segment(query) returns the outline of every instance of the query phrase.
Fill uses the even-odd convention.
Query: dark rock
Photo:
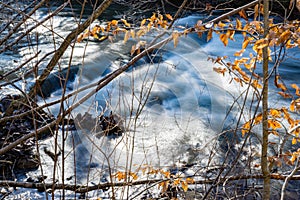
[[[20,173],[24,173],[30,170],[34,170],[38,168],[40,162],[38,157],[35,153],[35,148],[36,138],[30,138],[22,143],[21,143],[11,150],[0,156],[0,176],[0,180],[5,180],[14,179],[16,174]],[[40,127],[53,120],[53,116],[49,115],[43,111],[39,111],[39,113],[36,113],[33,117],[31,113],[23,117],[16,117],[11,120],[1,122],[0,127],[0,146],[3,147],[8,145],[12,142],[16,141],[32,130],[34,126]],[[13,106],[13,112],[10,114],[20,114],[26,112],[32,108],[26,106],[26,104],[18,103],[17,101],[22,97],[19,95],[5,95],[0,101],[0,109],[4,112],[4,116],[10,116],[5,111],[10,110]],[[44,135],[37,139],[39,139],[46,136]],[[14,104],[16,102],[16,107]]]
[[[111,112],[109,116],[105,116],[101,115],[99,124],[101,128],[104,132],[104,135],[107,136],[121,136],[124,131],[121,118],[119,116],[115,115]]]
[[[80,112],[75,118],[73,122],[73,120],[70,121],[75,124],[76,127],[71,127],[76,129],[77,130],[82,130],[80,129],[93,133],[97,133],[96,137],[107,136],[112,137],[116,137],[121,136],[123,132],[124,134],[123,120],[118,116],[110,112],[110,115],[107,116],[103,115],[100,116],[99,119],[95,118],[90,114],[86,112],[83,116]]]
[[[73,82],[79,70],[79,66],[71,66],[70,68],[66,68],[61,70],[62,71],[57,71],[50,74],[38,90],[38,95],[45,98],[45,97],[49,97],[52,93],[60,89],[63,89],[65,84],[70,83],[68,82]],[[73,89],[69,87],[68,87],[68,89]]]

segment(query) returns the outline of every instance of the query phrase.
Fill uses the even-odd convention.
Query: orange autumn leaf
[[[167,14],[165,15],[167,19],[172,20],[173,20],[173,17],[169,14]]]
[[[244,9],[243,9],[240,11],[239,12],[240,17],[241,17],[247,21],[248,21],[248,18],[246,13]]]
[[[283,92],[278,92],[278,94],[282,96],[284,98],[292,98],[294,97],[290,94]]]
[[[257,51],[260,50],[268,46],[268,40],[263,38],[264,39],[260,39],[256,41],[253,47],[253,49],[255,52],[259,52]]]
[[[133,179],[133,180],[137,180],[138,178],[137,174],[132,172],[129,173],[130,175]]]
[[[220,21],[220,23],[219,21],[217,25],[219,28],[223,28],[227,25],[226,24]]]
[[[118,25],[118,21],[117,20],[113,20],[109,23],[113,26],[117,26]]]
[[[124,24],[126,27],[131,27],[131,24],[126,21],[125,19],[121,19],[121,20]]]
[[[158,18],[156,18],[156,13],[153,13],[153,14],[149,20],[152,22],[156,22],[154,21]]]
[[[293,145],[297,144],[297,140],[298,139],[294,138],[292,140],[292,145]]]
[[[224,46],[227,46],[228,42],[228,36],[225,34],[220,34],[220,40],[223,42]]]
[[[124,37],[123,42],[126,43],[130,37],[130,31],[126,31]]]
[[[189,184],[191,184],[195,183],[195,180],[192,178],[186,178],[186,182]]]
[[[224,76],[226,71],[228,70],[225,68],[217,67],[219,68],[214,67],[213,70],[218,73],[222,74]]]
[[[254,124],[256,125],[262,122],[262,113],[258,114],[254,119]]]
[[[242,24],[240,20],[238,19],[236,19],[236,29],[238,30],[242,30]]]
[[[239,57],[237,56],[242,56],[245,51],[244,47],[242,50],[241,48],[241,50],[234,53],[234,56]]]
[[[144,26],[147,20],[148,19],[144,19],[141,21],[141,25],[139,26]]]
[[[169,181],[164,181],[160,183],[159,184],[158,186],[159,188],[162,187],[162,193],[165,193],[166,192],[169,185]]]
[[[270,128],[274,130],[275,130],[282,127],[280,123],[277,121],[273,119],[269,119],[268,122],[268,128]]]
[[[246,37],[243,42],[242,47],[242,49],[246,49],[250,41],[249,37]]]
[[[281,118],[281,111],[276,109],[270,109],[269,114],[270,115],[274,118]]]
[[[259,80],[253,80],[251,84],[254,88],[261,89],[262,89],[262,85],[257,81]]]
[[[172,33],[172,37],[174,45],[175,49],[176,48],[179,40],[179,36],[180,36],[179,32],[176,31]]]
[[[227,30],[226,34],[229,38],[230,40],[234,41],[234,39],[235,31],[233,30]]]
[[[181,181],[181,179],[175,179],[173,183],[175,186],[179,185]]]
[[[248,133],[250,129],[250,125],[251,125],[250,121],[249,121],[245,123],[242,128],[241,133],[242,131],[242,136],[244,137],[246,133]]]
[[[282,83],[278,83],[280,77],[277,75],[276,74],[274,81],[275,86],[280,89],[284,92],[287,90],[286,86],[283,84]]]
[[[126,178],[126,176],[125,172],[117,172],[115,175],[115,176],[118,180],[119,181]]]
[[[257,5],[254,7],[254,20],[255,22],[259,14],[259,4],[255,4]]]
[[[293,112],[300,110],[300,98],[299,98],[295,100],[292,100],[291,104],[290,105],[290,110]]]
[[[283,43],[288,40],[291,35],[292,34],[290,30],[288,30],[290,29],[286,30],[282,33],[281,34],[278,40],[279,45],[281,43]]]
[[[299,87],[295,84],[291,84],[291,87],[295,89],[296,90],[295,94],[298,96],[300,96]]]
[[[211,40],[212,36],[212,32],[213,32],[212,28],[210,29],[209,30],[207,36],[207,42]]]
[[[188,189],[188,185],[186,181],[182,181],[181,184],[181,186],[185,193]]]

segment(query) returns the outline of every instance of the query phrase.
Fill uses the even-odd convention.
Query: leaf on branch
[[[225,68],[217,67],[219,68],[214,67],[213,70],[218,73],[222,74],[224,76],[226,71],[228,70]]]
[[[234,41],[234,39],[235,31],[233,30],[227,30],[226,34],[229,38],[230,40]]]
[[[293,99],[290,105],[290,109],[293,113],[295,110],[295,101]]]
[[[287,90],[286,86],[284,84],[280,83],[278,83],[278,82],[280,78],[280,76],[278,75],[276,75],[274,81],[275,86],[280,89],[284,92]]]
[[[186,178],[186,182],[189,184],[194,184],[195,182],[196,181],[192,178]]]
[[[227,25],[226,24],[220,21],[219,21],[217,25],[218,27],[222,29],[223,28]]]
[[[236,21],[236,29],[238,30],[242,30],[243,29],[241,21],[237,18]]]
[[[259,4],[256,4],[255,8],[254,6],[254,21],[256,21],[259,14]]]
[[[172,21],[173,19],[173,17],[169,14],[164,15],[166,16],[166,18]]]
[[[132,29],[131,28],[130,33],[131,37],[134,38],[135,38],[135,31]]]
[[[115,176],[118,180],[119,181],[123,180],[124,179],[125,181],[126,177],[126,173],[124,172],[117,172],[115,175]]]
[[[130,176],[134,179],[132,180],[137,180],[138,178],[137,174],[133,172],[130,172]]]
[[[297,139],[294,137],[292,140],[292,145],[298,144],[297,143]]]
[[[140,24],[141,27],[144,26],[147,20],[148,19],[143,19],[141,22],[141,26]]]
[[[249,37],[245,37],[245,38],[242,45],[242,49],[246,49],[250,41],[250,38]]]
[[[188,187],[188,183],[185,181],[181,181],[181,186],[185,193],[186,191],[187,193]]]
[[[162,173],[165,177],[166,178],[170,178],[171,174],[169,171],[165,171],[161,170],[161,175]]]
[[[274,130],[275,130],[282,127],[280,123],[277,121],[273,119],[269,119],[268,122],[268,128],[270,128]]]
[[[250,121],[246,122],[243,126],[241,131],[242,135],[243,138],[247,132],[248,133],[250,129],[251,122]]]
[[[178,178],[173,181],[173,185],[177,186],[178,185],[180,184],[181,180],[182,179]]]
[[[246,13],[244,9],[243,9],[240,11],[239,12],[240,17],[241,17],[247,21],[248,21],[248,18]]]
[[[286,43],[286,48],[288,49],[293,48],[299,45],[299,43],[292,42],[292,41],[290,38]]]
[[[212,32],[213,32],[212,28],[210,28],[207,35],[207,42],[211,40],[212,36]]]
[[[124,24],[125,26],[130,28],[131,26],[132,25],[125,20],[126,19],[121,19],[121,20]]]
[[[242,56],[245,51],[244,47],[242,50],[241,48],[241,50],[234,53],[234,56],[238,56],[236,57],[241,56]]]
[[[290,94],[283,92],[282,93],[281,91],[277,93],[282,96],[284,98],[292,98],[294,97]]]
[[[179,36],[180,36],[179,32],[175,31],[172,33],[173,44],[174,42],[174,46],[176,49],[179,40]]]
[[[264,39],[260,39],[256,41],[253,47],[253,49],[256,53],[259,49],[260,50],[268,46],[269,43],[267,39],[263,38]]]
[[[292,128],[295,124],[295,120],[291,118],[289,112],[288,114],[288,110],[284,107],[280,110],[283,112],[284,116],[284,117],[288,122],[291,126]]]
[[[299,98],[295,100],[292,100],[291,104],[290,105],[290,110],[293,112],[300,110],[300,98]]]
[[[270,109],[269,114],[270,115],[274,118],[281,118],[281,111],[277,109]]]
[[[158,186],[159,188],[162,187],[162,193],[165,193],[167,191],[169,183],[169,181],[164,181],[160,183],[159,184]]]
[[[101,42],[105,40],[108,39],[109,36],[105,35],[106,36],[103,36],[97,39]]]
[[[251,84],[253,87],[258,89],[262,89],[262,85],[258,83],[258,80],[253,80]]]
[[[256,125],[262,122],[262,113],[258,114],[254,119],[254,125]]]
[[[123,42],[126,43],[130,37],[131,34],[129,33],[131,32],[126,30],[124,37],[124,38]]]
[[[297,152],[293,152],[292,157],[291,156],[290,160],[293,165],[294,163],[297,159],[298,157],[298,153]]]
[[[147,32],[147,27],[144,26],[140,28],[141,29],[137,31],[136,35],[139,37],[140,37],[146,34]]]
[[[220,40],[223,42],[224,46],[227,46],[228,42],[228,36],[225,34],[220,34]]]
[[[118,25],[118,21],[117,20],[113,20],[109,23],[113,26],[117,26]]]
[[[296,90],[295,94],[298,96],[300,96],[299,87],[295,84],[291,84],[291,87],[295,89]]]
[[[285,43],[290,37],[292,34],[290,30],[288,30],[290,29],[286,30],[282,33],[281,34],[278,39],[277,41],[277,45],[280,45],[281,43]]]

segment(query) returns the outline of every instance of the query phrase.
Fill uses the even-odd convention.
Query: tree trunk
[[[263,179],[263,199],[266,200],[270,199],[270,174],[268,166],[268,152],[267,154],[268,148],[268,95],[268,67],[269,61],[268,48],[270,47],[266,46],[268,47],[263,48],[263,89],[262,93],[263,99],[262,98],[263,117],[263,137],[262,144],[261,161],[261,165],[262,173],[264,178]],[[268,34],[269,30],[269,4],[268,0],[264,0],[263,2],[264,12],[264,34],[263,36],[265,39]]]

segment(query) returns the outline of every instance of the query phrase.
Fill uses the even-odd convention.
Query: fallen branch
[[[115,187],[134,186],[138,185],[157,184],[166,181],[170,181],[170,179],[154,179],[150,180],[143,180],[131,182],[125,182],[103,183],[92,186],[77,185],[67,184],[63,184],[41,183],[24,182],[8,181],[0,181],[0,187],[19,187],[37,189],[43,190],[48,189],[54,189],[59,190],[61,189],[73,191],[77,193],[85,193],[90,191],[102,189],[106,189],[111,187]],[[232,181],[244,180],[253,179],[263,179],[263,174],[257,174],[255,175],[249,175],[231,176],[227,178],[224,177],[219,180],[227,181],[225,182]],[[300,180],[300,175],[296,175],[289,177],[290,175],[271,174],[271,179],[276,180],[285,180],[288,176],[290,180]],[[198,180],[193,183],[189,183],[189,185],[210,184],[214,184],[216,180],[214,179],[204,179],[202,180]],[[224,183],[222,182],[218,182],[218,186]]]

